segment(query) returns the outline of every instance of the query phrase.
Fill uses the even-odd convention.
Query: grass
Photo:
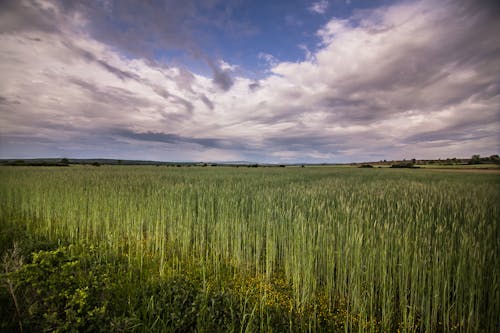
[[[187,330],[209,331],[215,327],[231,331],[354,331],[496,331],[500,322],[499,253],[499,177],[495,174],[464,174],[415,170],[366,169],[317,167],[313,168],[190,168],[102,166],[59,168],[1,167],[0,172],[0,218],[6,247],[15,241],[20,232],[6,232],[20,229],[30,244],[72,244],[70,258],[89,257],[89,246],[94,249],[88,261],[105,265],[96,273],[117,278],[112,290],[105,289],[111,305],[119,296],[130,300],[127,307],[117,303],[113,311],[114,324],[132,331],[169,331],[183,319]],[[177,295],[184,295],[185,301],[176,302]],[[193,322],[183,317],[188,312]],[[179,313],[171,319],[168,313]]]

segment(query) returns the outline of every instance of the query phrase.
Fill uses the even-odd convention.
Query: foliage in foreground
[[[131,272],[125,258],[116,258],[113,263],[100,261],[97,248],[93,246],[77,247],[73,245],[56,247],[52,250],[33,251],[30,258],[24,258],[17,242],[14,248],[4,253],[1,281],[5,288],[0,295],[3,308],[1,330],[7,332],[139,332],[148,331],[171,332],[207,332],[268,330],[271,326],[275,331],[306,330],[313,315],[324,331],[342,329],[347,314],[339,309],[331,313],[324,299],[318,297],[315,304],[311,303],[301,312],[293,311],[291,286],[282,279],[267,280],[263,277],[230,277],[223,288],[212,279],[206,279],[200,270],[190,266],[183,274],[177,272],[161,277],[145,277],[143,272]]]

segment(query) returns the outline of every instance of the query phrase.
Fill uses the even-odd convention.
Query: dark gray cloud
[[[219,68],[214,67],[213,70],[213,82],[220,88],[225,91],[229,90],[232,86],[233,86],[234,82],[229,71],[223,70]]]
[[[132,80],[142,80],[139,76],[131,72],[120,69],[99,58],[93,53],[83,49],[75,45],[69,41],[67,41],[64,43],[66,47],[74,52],[82,58],[89,62],[93,62],[97,64],[107,71],[115,75],[119,78],[123,80],[129,79]]]
[[[77,46],[76,46],[70,42],[65,42],[66,46],[86,60],[97,64],[107,71],[113,74],[122,80],[128,79],[137,81],[144,85],[148,86],[157,94],[163,98],[173,103],[182,105],[189,114],[192,114],[194,107],[192,103],[181,97],[171,93],[167,89],[147,80],[132,72],[120,69],[103,60],[99,59],[96,55]],[[189,86],[188,80],[189,76],[184,71],[180,71],[180,80],[175,82],[179,85],[183,86],[187,84],[187,88],[192,90]],[[94,90],[96,89],[87,85],[84,87],[88,90]]]
[[[14,99],[14,100],[9,99],[3,96],[0,96],[0,104],[6,105],[10,105],[21,104],[21,102],[17,100]]]
[[[126,113],[136,112],[142,108],[154,109],[156,114],[160,115],[165,123],[171,126],[182,123],[189,120],[193,115],[194,105],[190,102],[180,97],[170,93],[165,89],[157,87],[153,87],[156,94],[165,99],[169,103],[164,105],[160,103],[152,101],[129,90],[116,87],[104,87],[100,86],[94,82],[88,82],[75,78],[71,78],[67,81],[77,86],[88,94],[90,102],[75,104],[87,117],[96,118],[94,117],[107,118],[120,117],[116,120],[123,121],[125,126],[135,124],[128,118]],[[171,110],[173,104],[182,107],[185,112],[177,112],[177,109]]]
[[[152,88],[154,92],[166,100],[175,104],[177,104],[182,105],[187,112],[186,116],[190,116],[192,115],[194,110],[194,106],[192,103],[185,99],[181,97],[171,93],[165,88],[148,82],[142,82],[147,85],[148,85]]]
[[[94,54],[79,47],[68,41],[63,44],[69,49],[74,52],[84,60],[98,64],[102,68],[122,80],[133,80],[143,85],[149,86],[156,94],[172,103],[182,105],[189,114],[193,113],[194,107],[192,103],[185,99],[175,94],[169,92],[168,89],[148,80],[133,72],[118,68],[99,58]],[[129,91],[122,89],[118,89],[106,88],[106,92],[101,90],[96,82],[89,83],[75,78],[70,78],[70,82],[79,85],[86,90],[90,92],[95,96],[97,101],[107,102],[111,104],[115,103],[119,105],[125,104],[139,106],[144,105],[145,100],[132,100],[134,94]],[[181,75],[181,85],[187,75]]]
[[[372,19],[373,23],[364,26],[363,31],[372,34],[371,30],[385,25],[384,31],[376,31],[380,35],[384,35],[385,39],[398,38],[383,48],[384,43],[372,44],[367,41],[366,47],[382,54],[375,63],[370,58],[357,60],[355,55],[352,60],[358,62],[359,70],[339,79],[327,80],[333,94],[325,94],[321,103],[334,114],[331,119],[349,123],[367,124],[375,120],[388,119],[400,113],[417,109],[423,112],[450,107],[461,103],[472,97],[479,98],[488,89],[490,97],[498,93],[498,87],[491,82],[498,82],[497,75],[500,65],[500,45],[497,34],[500,29],[498,6],[491,2],[471,1],[455,2],[436,3],[435,15],[423,12],[424,17],[428,16],[427,25],[408,33],[408,40],[401,40],[397,29],[411,31],[413,25],[418,26],[422,16],[416,15],[396,26],[388,25],[378,17]],[[356,19],[351,23],[356,25]]]
[[[186,90],[190,92],[193,92],[192,84],[195,82],[195,76],[190,72],[184,69],[180,68],[179,71],[178,75],[172,78],[176,83],[177,87],[182,90]]]
[[[260,83],[258,81],[254,81],[256,82],[253,82],[248,85],[249,89],[253,91],[254,90],[258,89],[260,87]]]
[[[333,142],[331,136],[326,133],[324,134],[306,133],[308,134],[302,133],[293,134],[294,130],[289,130],[293,133],[284,133],[280,136],[276,136],[267,138],[265,143],[266,146],[274,148],[278,150],[297,151],[302,151],[306,152],[313,147],[317,150],[325,152],[335,152],[345,146],[346,138],[335,137],[337,138]]]
[[[202,94],[201,94],[200,98],[205,105],[211,110],[215,109],[214,108],[214,104],[213,103],[206,95]]]
[[[122,137],[142,141],[147,141],[164,143],[173,145],[186,144],[195,144],[207,148],[236,148],[233,144],[224,140],[215,138],[202,138],[188,137],[175,134],[168,133],[154,132],[136,132],[128,130],[122,129],[111,130],[112,134]],[[240,145],[235,145],[240,148]]]
[[[91,23],[87,27],[94,38],[119,49],[126,54],[153,60],[157,51],[167,52],[174,50],[182,51],[194,58],[205,62],[212,70],[214,83],[225,91],[229,90],[234,83],[230,72],[222,69],[204,50],[204,39],[197,36],[205,36],[204,28],[209,27],[235,31],[237,24],[230,18],[231,8],[227,3],[221,7],[221,1],[217,0],[199,2],[194,0],[180,1],[175,0],[157,1],[139,1],[127,0],[99,2],[95,1],[60,1],[60,6],[68,13],[75,13],[83,14]]]
[[[236,22],[231,16],[231,8],[237,4],[224,3],[220,0],[202,1],[191,0],[183,1],[171,0],[161,1],[157,0],[147,1],[122,0],[96,1],[77,0],[73,1],[55,0],[51,2],[52,6],[43,6],[32,0],[5,0],[0,3],[0,31],[6,33],[25,31],[40,31],[48,33],[66,33],[72,30],[79,30],[83,28],[71,26],[71,18],[78,14],[88,21],[84,28],[93,38],[117,49],[123,54],[129,57],[143,58],[155,62],[156,52],[183,52],[184,55],[205,63],[212,70],[214,83],[226,92],[234,84],[230,72],[222,69],[218,63],[206,52],[206,28],[212,28],[236,34],[245,34],[252,29],[246,24]],[[81,55],[90,61],[94,61],[123,79],[131,78],[128,72],[120,70],[101,59],[95,59],[93,54],[80,49]],[[189,76],[186,71],[180,71],[179,84],[189,89]]]
[[[479,139],[490,137],[491,133],[488,131],[477,129],[474,131],[470,131],[470,127],[468,126],[465,128],[455,130],[451,128],[445,128],[441,130],[420,133],[409,137],[401,141],[404,143],[412,144],[426,142],[426,143],[433,142],[439,142],[441,145],[443,141],[452,142],[475,141]]]
[[[56,33],[60,31],[58,27],[58,21],[65,18],[59,17],[53,10],[45,8],[38,3],[33,1],[13,0],[2,0],[0,3],[0,32],[7,33],[13,33],[25,31],[40,31],[52,33]]]
[[[470,115],[461,119],[457,119],[454,123],[448,124],[437,130],[426,130],[406,137],[400,142],[411,144],[426,142],[426,143],[447,141],[452,142],[475,141],[492,136],[490,126],[500,127],[500,118],[498,114],[488,114],[478,119]]]
[[[134,1],[130,0],[116,1],[78,1],[60,1],[59,5],[67,14],[79,13],[91,21],[87,28],[94,38],[136,56],[148,58],[153,58],[154,49],[161,48],[197,49],[192,37],[193,19],[197,14],[197,7],[194,1]]]
[[[156,105],[152,101],[138,96],[131,91],[116,87],[103,87],[93,82],[84,81],[78,78],[73,77],[68,79],[68,82],[77,86],[83,91],[89,94],[89,100],[95,103],[93,104],[83,103],[91,108],[98,103],[103,104],[106,108],[110,106],[117,108],[122,108],[132,106],[137,108],[144,107],[151,107]],[[101,112],[100,110],[96,110],[96,112]]]

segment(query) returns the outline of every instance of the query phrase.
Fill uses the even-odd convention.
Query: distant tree
[[[481,163],[481,159],[480,155],[472,155],[471,159],[469,160],[469,164],[479,164]]]
[[[100,163],[96,161],[97,162],[93,162],[92,165],[92,166],[99,167],[102,165]]]
[[[60,162],[62,164],[69,164],[70,163],[68,159],[66,158],[62,158]]]
[[[404,161],[399,163],[393,164],[392,163],[391,168],[419,168],[418,166],[414,166],[414,164],[410,162]]]

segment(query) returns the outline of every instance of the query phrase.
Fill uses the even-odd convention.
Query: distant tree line
[[[60,161],[27,161],[19,159],[18,160],[6,161],[1,163],[1,165],[14,166],[61,166],[65,167],[69,166],[69,162],[65,159],[63,159]]]
[[[245,166],[250,168],[265,167],[279,167],[284,168],[288,166],[306,167],[304,164],[289,164],[291,165],[279,164],[237,163],[237,164],[226,163],[220,164],[214,163],[192,162],[165,162],[143,161],[129,160],[97,159],[67,159],[69,158],[51,159],[8,159],[0,160],[0,165],[13,166],[67,166],[75,164],[80,165],[91,165],[95,166],[108,165],[151,165],[160,166],[183,167],[197,166],[206,167],[240,167]],[[396,168],[415,168],[419,165],[433,164],[438,165],[464,165],[487,164],[500,164],[500,159],[498,154],[491,155],[487,157],[481,157],[478,153],[468,158],[425,159],[418,160],[414,158],[410,160],[381,160],[377,162],[349,163],[350,165],[365,168],[369,168],[375,166],[390,166]],[[323,163],[319,165],[331,165],[328,163]]]
[[[499,155],[495,154],[488,157],[482,157],[479,155],[473,155],[469,161],[468,160],[468,164],[480,164],[491,163],[500,164],[500,160]]]

